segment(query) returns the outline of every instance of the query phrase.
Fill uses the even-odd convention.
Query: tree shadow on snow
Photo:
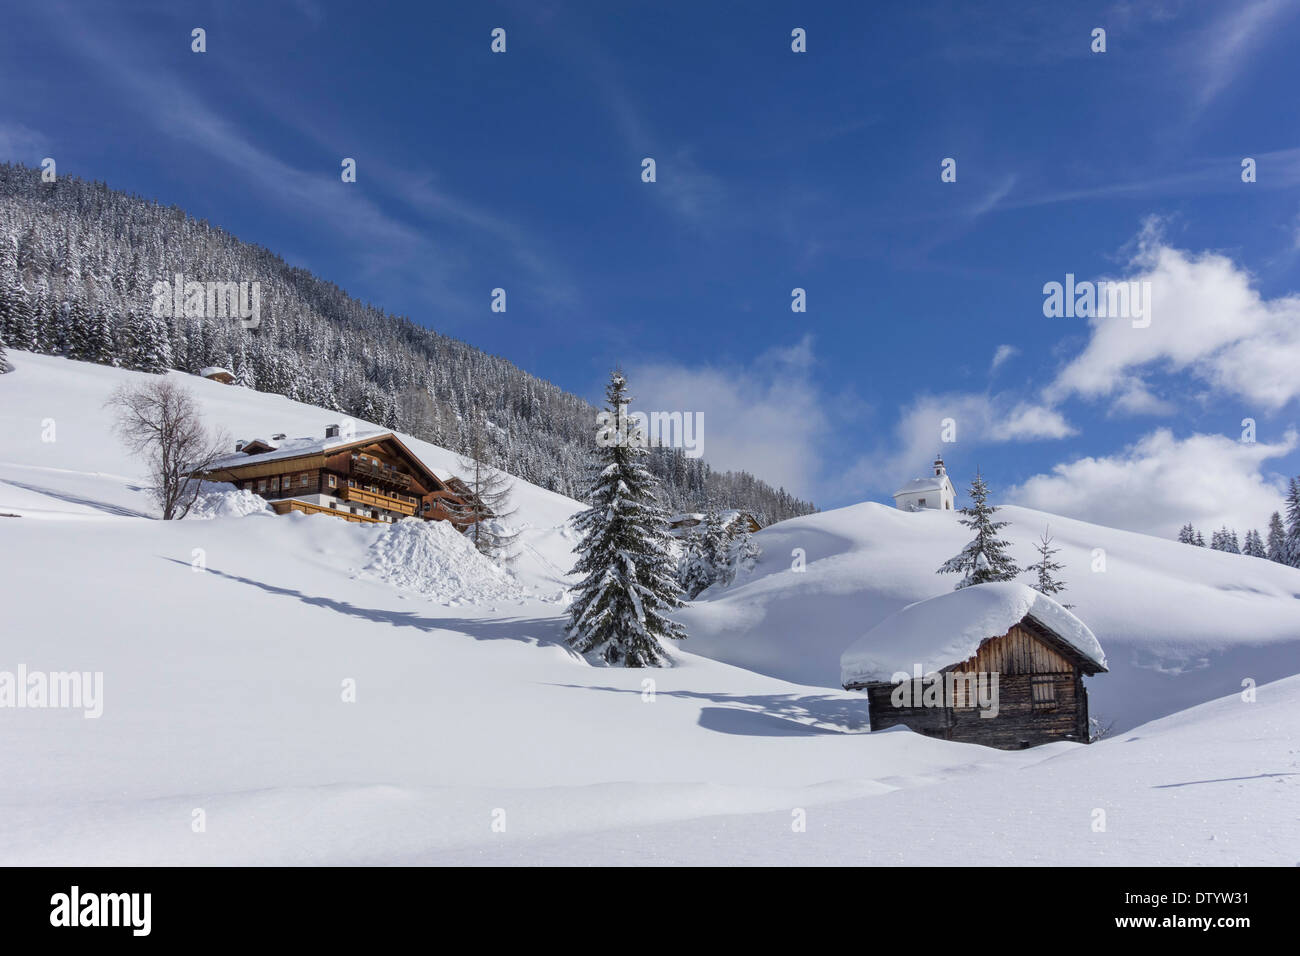
[[[363,620],[398,627],[410,627],[422,631],[451,631],[463,633],[477,640],[513,640],[535,646],[558,645],[571,653],[564,641],[564,621],[559,618],[537,618],[479,619],[459,617],[425,617],[416,612],[363,607],[331,597],[309,595],[294,589],[275,585],[209,567],[204,572],[224,579],[251,586],[272,595],[293,598],[305,604]],[[176,558],[163,559],[191,569],[190,563]]]
[[[125,517],[154,518],[152,514],[99,500],[55,490],[42,486],[6,479],[0,479],[0,483],[7,484],[60,501],[89,508],[109,514]]]
[[[673,697],[721,705],[702,707],[698,724],[702,728],[731,735],[750,736],[802,736],[865,734],[869,729],[865,697],[856,700],[827,695],[768,694],[739,695],[685,691],[667,691],[655,690],[656,696]],[[574,684],[559,685],[576,689],[642,695],[642,689]]]

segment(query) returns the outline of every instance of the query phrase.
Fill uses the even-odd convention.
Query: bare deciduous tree
[[[184,518],[196,500],[202,482],[190,476],[210,466],[215,460],[229,453],[230,439],[222,432],[212,433],[204,426],[197,402],[189,391],[166,377],[136,385],[121,384],[111,396],[105,406],[116,410],[115,431],[133,453],[144,458],[149,468],[150,492],[166,521]]]
[[[477,422],[468,440],[468,454],[459,456],[459,466],[462,472],[461,479],[472,493],[466,506],[453,508],[454,520],[465,528],[465,532],[480,553],[500,563],[507,563],[514,558],[513,545],[519,533],[508,531],[500,522],[514,514],[509,501],[513,483],[509,476],[494,466],[496,456],[485,436],[483,424]]]

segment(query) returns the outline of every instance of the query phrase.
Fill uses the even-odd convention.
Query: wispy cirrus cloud
[[[450,224],[477,234],[496,248],[506,248],[550,303],[572,302],[574,288],[563,279],[564,272],[520,226],[436,187],[431,178],[388,167],[378,158],[369,179],[374,195],[396,197],[403,205],[404,218],[397,218],[364,191],[342,187],[335,157],[325,169],[304,168],[288,162],[257,141],[246,124],[233,122],[172,72],[158,66],[147,66],[130,40],[102,22],[88,22],[61,3],[40,6],[57,25],[58,34],[124,94],[123,102],[130,103],[154,123],[160,135],[235,169],[242,184],[297,218],[354,240],[363,275],[378,282],[396,277],[444,309],[481,313],[484,299],[469,299],[458,287],[471,262],[454,236],[437,236],[434,223]],[[320,134],[298,120],[292,121],[319,140]],[[425,223],[411,222],[410,210],[418,212]],[[268,93],[261,105],[274,107],[274,99]]]

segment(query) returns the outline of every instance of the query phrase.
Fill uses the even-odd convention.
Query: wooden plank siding
[[[941,706],[894,706],[895,684],[885,681],[854,685],[866,691],[872,731],[902,724],[917,732],[944,739],[981,744],[1001,749],[1019,749],[1056,740],[1088,741],[1088,702],[1081,669],[1051,644],[1056,642],[1028,617],[1001,636],[984,641],[970,659],[942,668],[940,680],[948,673],[998,675],[996,716],[983,717],[977,701],[959,698],[960,703],[949,699],[944,686]]]
[[[1074,665],[1060,653],[1044,643],[1042,639],[1022,624],[1016,624],[1006,635],[983,643],[974,656],[965,661],[944,669],[962,672],[979,671],[988,673],[997,672],[1004,675],[1064,673],[1073,671]]]
[[[384,523],[379,519],[351,513],[294,499],[286,499],[272,502],[271,506],[277,515],[283,515],[293,511],[309,514],[326,514],[341,518],[349,522],[362,523]]]

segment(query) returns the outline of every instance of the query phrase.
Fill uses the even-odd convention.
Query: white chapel
[[[941,456],[936,456],[933,466],[933,475],[928,477],[915,478],[903,485],[893,496],[897,509],[908,511],[915,511],[929,509],[950,511],[954,509],[955,493]]]

